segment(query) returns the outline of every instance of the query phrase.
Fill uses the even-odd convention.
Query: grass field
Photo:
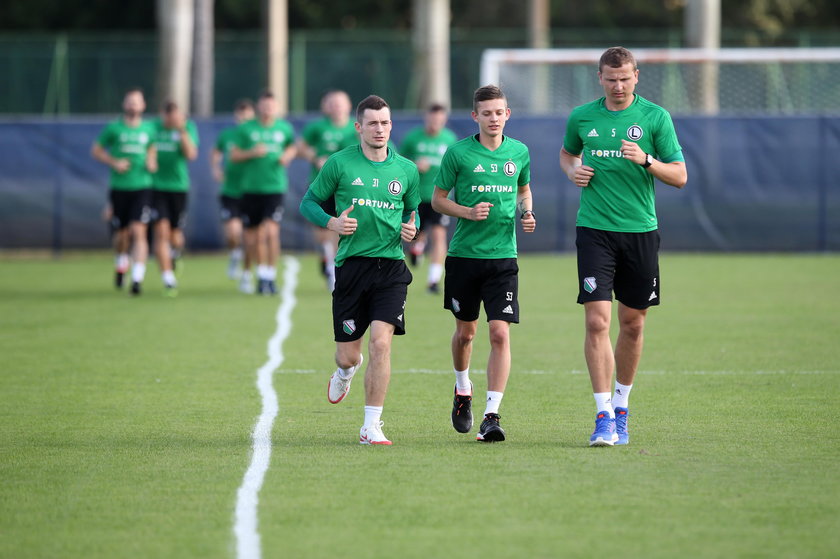
[[[836,255],[662,255],[663,305],[649,313],[645,352],[631,399],[631,443],[628,447],[588,448],[595,410],[582,353],[582,310],[575,303],[576,279],[573,255],[524,256],[520,261],[522,324],[513,328],[513,371],[501,410],[508,441],[486,446],[454,431],[449,422],[453,378],[448,347],[453,324],[439,299],[423,292],[425,269],[416,272],[407,307],[408,335],[394,341],[392,380],[383,420],[393,448],[362,447],[358,443],[364,393],[359,381],[339,406],[326,403],[327,376],[333,369],[329,301],[311,255],[298,255],[301,267],[291,334],[282,347],[285,359],[274,378],[280,409],[273,431],[271,463],[259,496],[259,528],[264,558],[299,558],[740,557],[828,557],[840,550],[840,436],[830,417],[840,391],[840,297],[837,293],[840,261]],[[166,299],[151,265],[144,295],[134,299],[112,288],[109,254],[65,254],[60,260],[0,255],[0,558],[233,558],[235,495],[251,457],[251,432],[261,409],[255,373],[265,362],[280,299],[242,296],[226,278],[222,255],[192,255],[187,262],[178,299]],[[485,389],[486,326],[480,326],[472,374],[480,401]]]

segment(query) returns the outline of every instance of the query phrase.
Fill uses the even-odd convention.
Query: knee
[[[586,316],[586,323],[585,325],[587,333],[592,334],[603,334],[608,332],[610,327],[610,319],[609,315],[605,315],[593,313]]]
[[[501,324],[491,324],[489,331],[489,340],[492,347],[506,347],[509,343],[509,327],[506,322]]]
[[[371,356],[388,357],[390,354],[390,346],[391,348],[390,338],[385,336],[374,336],[372,335],[369,341],[369,352]]]
[[[466,327],[457,328],[454,336],[454,340],[456,344],[462,347],[468,346],[472,343],[476,333],[475,329]]]
[[[621,321],[620,326],[621,334],[633,339],[642,339],[644,328],[644,317],[634,317],[633,319]]]

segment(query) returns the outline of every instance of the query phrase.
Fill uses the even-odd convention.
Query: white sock
[[[437,263],[433,263],[429,265],[428,278],[428,283],[439,283],[442,276],[443,266]]]
[[[502,392],[489,391],[488,389],[487,394],[487,401],[486,408],[484,414],[486,415],[492,413],[498,414],[499,409],[503,396]]]
[[[272,280],[270,281],[275,281],[277,276],[277,270],[275,266],[267,266],[267,279]]]
[[[243,252],[241,248],[235,248],[230,251],[230,258],[236,262],[242,261],[241,260],[243,256]]]
[[[124,272],[128,270],[130,263],[130,259],[128,253],[121,253],[116,256],[115,261],[115,266],[117,270]]]
[[[614,408],[628,408],[629,395],[633,385],[623,385],[616,381],[615,386],[615,391],[612,402]]]
[[[162,273],[162,280],[165,285],[170,286],[175,286],[177,282],[174,272],[171,270],[167,270]]]
[[[610,391],[605,393],[594,393],[594,397],[596,402],[597,411],[607,411],[612,419],[615,417],[614,410],[611,399],[611,395]]]
[[[455,370],[456,380],[456,388],[459,393],[463,395],[467,394],[471,394],[472,390],[472,386],[469,377],[469,368],[465,369],[467,370],[461,371]]]
[[[364,427],[369,428],[379,423],[383,410],[383,406],[366,406],[364,407],[365,413]]]
[[[269,267],[266,265],[257,265],[257,278],[261,280],[266,280],[270,279],[269,274]]]
[[[134,282],[141,283],[144,279],[146,267],[145,263],[139,262],[135,262],[132,268],[132,281]]]
[[[337,371],[342,379],[347,379],[352,378],[355,373],[356,373],[358,368],[361,363],[361,355],[360,360],[357,364],[347,368],[338,367]]]

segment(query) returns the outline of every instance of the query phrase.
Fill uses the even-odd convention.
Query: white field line
[[[840,370],[771,370],[743,371],[721,370],[717,371],[705,370],[679,370],[669,371],[643,370],[638,372],[639,375],[666,375],[729,376],[772,375],[831,375],[840,374]],[[511,374],[540,375],[563,375],[567,374],[576,375],[588,375],[587,371],[579,370],[552,370],[526,369],[524,370],[513,370]],[[453,375],[452,370],[447,370],[416,368],[408,369],[393,369],[391,374],[420,374]],[[307,374],[324,373],[324,370],[310,369],[281,369],[278,373],[293,374]],[[472,374],[485,374],[483,369],[471,369]]]
[[[273,387],[272,376],[284,360],[282,345],[292,329],[291,315],[296,303],[295,293],[300,265],[297,259],[288,256],[284,258],[285,266],[281,303],[276,314],[277,329],[267,343],[268,360],[257,372],[257,385],[262,401],[262,410],[253,431],[253,454],[251,462],[244,475],[242,485],[238,488],[233,531],[236,539],[236,555],[238,559],[259,559],[261,555],[261,543],[258,527],[257,509],[259,493],[269,464],[271,452],[271,435],[273,423],[278,413],[278,403],[277,394]]]

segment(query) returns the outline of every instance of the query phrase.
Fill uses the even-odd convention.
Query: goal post
[[[840,98],[836,91],[840,78],[840,48],[812,48],[632,49],[640,70],[639,93],[677,114],[713,114],[724,113],[791,114],[840,112]],[[483,52],[480,67],[481,84],[497,84],[504,90],[510,105],[532,113],[568,113],[573,107],[604,95],[597,81],[597,64],[604,49],[488,49]]]

